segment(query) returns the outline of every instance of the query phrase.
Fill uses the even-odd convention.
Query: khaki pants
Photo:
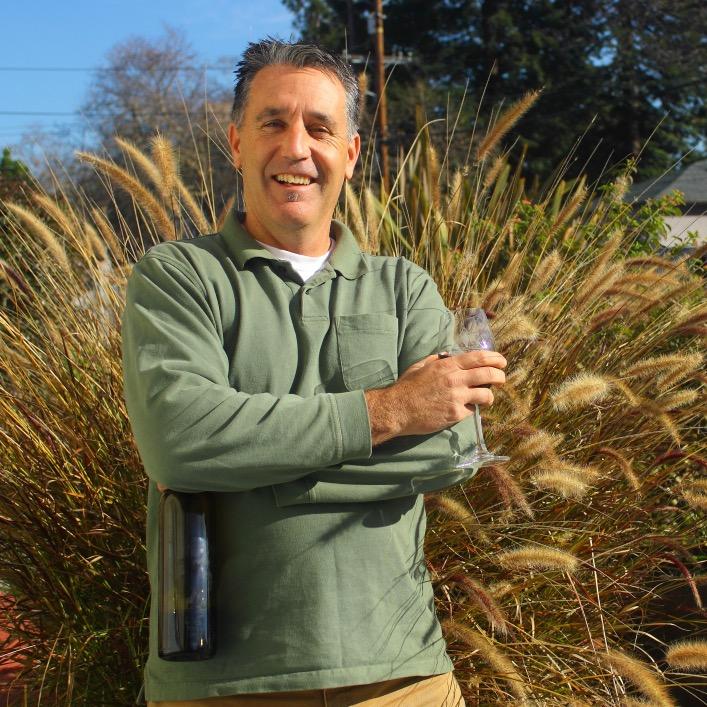
[[[452,672],[440,675],[403,677],[376,683],[315,690],[257,693],[181,701],[168,701],[148,702],[148,707],[353,707],[466,707],[459,686]]]

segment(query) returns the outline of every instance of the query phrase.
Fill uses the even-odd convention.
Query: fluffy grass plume
[[[490,154],[503,138],[512,128],[523,115],[529,110],[539,97],[541,91],[530,91],[518,101],[512,105],[500,116],[481,142],[478,147],[476,154],[476,160],[481,161]]]
[[[554,454],[556,449],[563,439],[561,435],[550,433],[544,430],[537,430],[530,435],[520,439],[520,440],[514,448],[514,457],[519,457],[531,459],[545,455]]]
[[[579,566],[579,561],[575,556],[565,551],[555,548],[532,545],[527,545],[514,549],[505,551],[497,555],[495,559],[497,563],[505,569],[514,572],[523,572],[528,570],[539,571],[558,571],[572,573],[576,571]]]
[[[10,203],[4,205],[25,225],[27,229],[45,248],[49,256],[66,270],[70,271],[70,265],[64,247],[59,242],[55,234],[46,225],[40,218],[26,208],[18,204]]]
[[[518,700],[518,704],[525,704],[529,693],[525,682],[511,661],[498,647],[479,631],[457,621],[443,619],[442,624],[445,634],[465,644],[478,653],[481,659],[487,662],[494,672],[505,681],[513,697]]]
[[[684,389],[667,396],[661,397],[657,402],[665,411],[673,411],[683,407],[692,405],[698,398],[702,394],[697,389]]]
[[[670,645],[666,653],[665,659],[668,664],[673,668],[682,670],[707,672],[707,640],[684,640]]]
[[[586,493],[588,486],[585,481],[573,474],[567,472],[559,471],[543,470],[532,475],[532,482],[540,489],[557,493],[565,498],[580,498]]]
[[[143,173],[148,176],[154,186],[157,187],[163,197],[166,195],[163,185],[163,178],[160,170],[152,160],[132,142],[116,135],[115,141],[121,149],[135,164],[139,166]]]
[[[95,225],[102,239],[108,247],[112,262],[121,265],[126,264],[126,257],[125,250],[120,243],[116,233],[103,212],[99,209],[95,207],[91,207],[90,211]]]
[[[151,152],[153,161],[157,168],[160,176],[159,187],[164,199],[170,199],[174,193],[179,179],[178,168],[173,146],[170,141],[161,135],[155,135],[151,141]]]
[[[558,250],[553,250],[540,261],[533,272],[529,283],[528,290],[531,293],[535,293],[547,286],[549,282],[553,279],[562,266],[563,262],[562,256]]]
[[[668,689],[657,673],[641,661],[620,651],[609,649],[604,656],[605,661],[619,676],[632,683],[634,687],[650,700],[665,707],[674,707],[676,703],[672,698]]]
[[[678,374],[683,378],[699,369],[703,360],[703,354],[699,352],[691,353],[673,353],[647,357],[628,367],[624,370],[624,375],[629,378],[640,377],[651,377],[655,376],[662,378],[668,375]]]
[[[586,310],[594,303],[602,297],[605,293],[621,276],[624,270],[624,265],[620,262],[615,262],[602,265],[597,265],[594,270],[585,280],[578,284],[578,290],[574,299],[574,306],[576,311],[580,313]]]
[[[562,383],[552,394],[552,403],[556,410],[563,411],[579,408],[604,400],[610,392],[611,384],[605,378],[591,373],[581,373]]]
[[[682,495],[689,505],[699,511],[703,512],[707,511],[707,492],[701,492],[697,490],[688,490],[683,490]]]
[[[487,620],[491,629],[504,636],[511,632],[510,624],[505,613],[500,607],[493,596],[488,589],[484,587],[481,583],[462,573],[458,573],[449,577],[446,581],[458,587],[481,609]]]
[[[63,237],[73,238],[79,228],[79,220],[72,211],[71,204],[61,203],[56,199],[41,193],[33,193],[32,198],[42,209],[58,225]]]
[[[142,207],[155,226],[157,232],[163,240],[174,240],[176,236],[175,228],[173,223],[164,207],[152,193],[134,176],[111,161],[101,158],[94,154],[78,151],[77,156],[82,160],[92,165],[96,170],[105,174],[112,179],[134,198],[137,204]]]
[[[611,447],[599,447],[597,452],[610,458],[616,463],[624,476],[634,490],[639,491],[641,488],[641,483],[633,468],[632,461],[626,458],[626,456],[618,450]]]
[[[478,520],[470,509],[468,505],[461,501],[442,493],[436,493],[425,496],[425,504],[427,511],[437,510],[445,517],[459,521],[465,529],[472,533],[477,541],[483,545],[488,545],[490,542],[489,536],[483,526]]]
[[[532,518],[534,513],[520,485],[513,476],[504,466],[498,465],[484,467],[485,474],[492,479],[501,498],[507,510],[511,511],[513,508],[517,508],[523,512],[527,518]]]
[[[513,343],[523,341],[533,341],[537,339],[540,334],[537,324],[528,317],[520,314],[514,317],[502,328],[498,332],[495,336],[495,341],[498,348],[505,347]]]

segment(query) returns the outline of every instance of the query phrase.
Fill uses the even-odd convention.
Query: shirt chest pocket
[[[383,313],[367,313],[354,315],[343,315],[335,318],[335,325],[338,347],[339,361],[345,387],[349,390],[358,390],[383,387],[392,383],[397,379],[398,372],[397,357],[398,321],[395,315]]]

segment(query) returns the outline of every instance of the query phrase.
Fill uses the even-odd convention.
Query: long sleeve
[[[454,469],[456,459],[476,443],[475,430],[472,418],[468,418],[451,427],[430,435],[398,437],[374,448],[369,458],[351,460],[323,469],[319,469],[299,479],[273,487],[277,505],[282,506],[306,503],[330,503],[375,501],[440,490],[472,477],[477,471],[476,467],[464,470]],[[416,266],[411,266],[407,301],[405,305],[404,330],[398,355],[399,371],[403,372],[411,365],[431,354],[450,347],[453,335],[452,316],[446,308],[434,282],[425,271]]]
[[[148,252],[134,267],[128,282],[122,321],[122,353],[125,400],[137,447],[149,478],[174,490],[236,492],[291,481],[318,469],[353,459],[366,459],[371,453],[370,425],[363,391],[321,394],[306,398],[295,395],[247,394],[228,385],[228,362],[214,317],[202,285],[159,254]]]
[[[476,442],[472,418],[468,418],[450,428],[431,435],[398,438],[374,448],[372,458],[364,460],[352,460],[327,468],[318,470],[294,481],[273,486],[277,506],[286,506],[298,504],[362,502],[377,501],[440,490],[472,478],[477,471],[477,467],[461,470],[454,468],[456,456],[467,450]]]

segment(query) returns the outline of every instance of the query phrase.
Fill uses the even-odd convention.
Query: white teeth
[[[308,185],[311,183],[311,178],[304,176],[293,175],[287,174],[280,174],[275,176],[275,178],[278,182],[295,184]]]

